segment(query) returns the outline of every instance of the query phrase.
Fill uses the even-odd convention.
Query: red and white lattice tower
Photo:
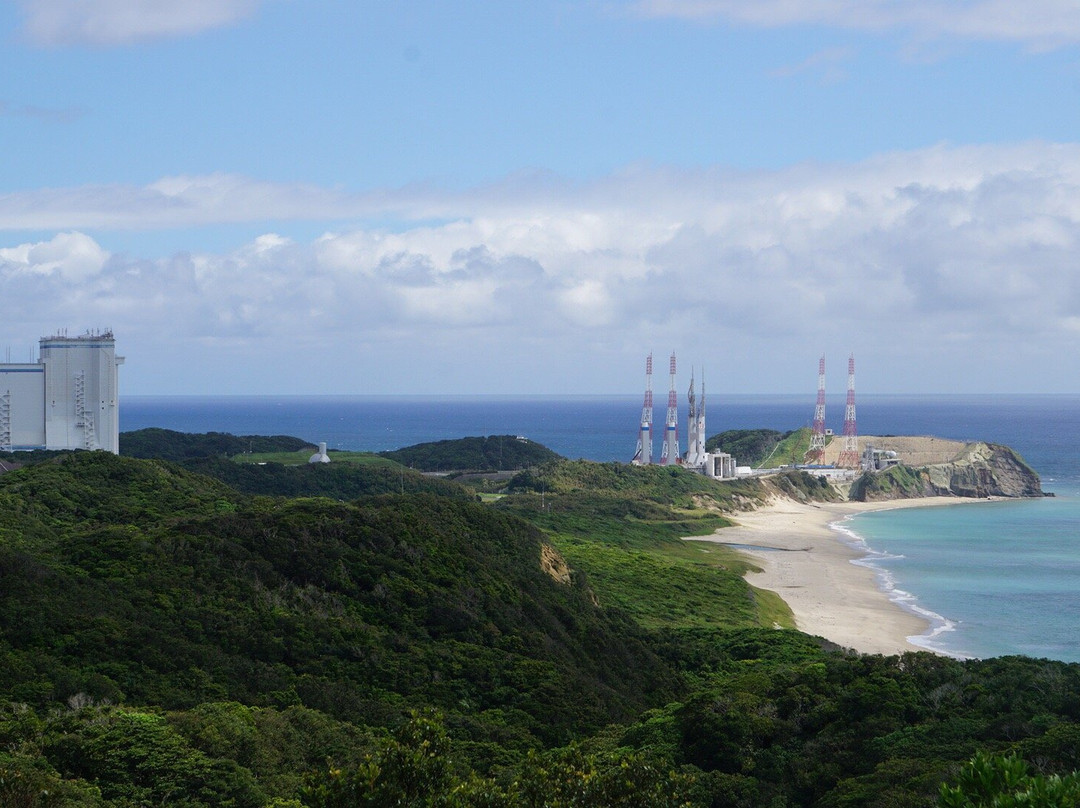
[[[818,386],[812,434],[809,448],[805,456],[806,462],[813,465],[821,465],[824,459],[825,439],[825,355],[820,358],[819,365]]]
[[[670,388],[665,433],[660,465],[672,465],[681,463],[678,435],[678,406],[675,386],[676,366],[676,357],[673,352],[670,359]]]
[[[650,352],[646,361],[646,387],[636,452],[632,460],[632,464],[639,465],[648,465],[652,463],[653,442],[652,437],[653,412],[652,375],[652,356]]]
[[[843,446],[837,462],[838,466],[845,468],[858,468],[860,464],[860,458],[858,447],[855,402],[855,361],[852,353],[849,358],[848,369],[848,383],[844,425],[843,430]]]

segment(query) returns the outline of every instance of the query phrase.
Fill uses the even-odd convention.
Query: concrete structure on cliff
[[[0,363],[0,451],[47,449],[51,450],[98,449],[119,453],[118,368],[125,360],[115,354],[115,341],[111,330],[71,337],[61,334],[39,339],[39,360],[31,363]]]

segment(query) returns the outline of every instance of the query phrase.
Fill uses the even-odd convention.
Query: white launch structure
[[[688,398],[688,426],[687,451],[684,461],[684,465],[692,469],[697,469],[704,465],[706,457],[705,445],[706,441],[705,428],[705,394],[704,371],[703,375],[700,404],[696,401],[695,390],[695,380],[692,372]]]
[[[650,352],[646,361],[646,387],[636,452],[631,462],[635,465],[648,465],[652,463],[653,442],[652,437],[653,409],[652,381],[652,355]]]
[[[118,367],[125,360],[115,354],[115,341],[111,330],[71,337],[61,334],[39,339],[39,361],[31,363],[0,363],[0,451],[44,449],[57,450],[82,449],[98,449],[119,453]]]
[[[681,463],[681,457],[679,449],[678,430],[678,411],[676,387],[676,357],[674,353],[670,356],[670,384],[664,442],[659,465],[672,465]]]
[[[706,452],[705,398],[704,371],[703,373],[700,402],[696,399],[695,380],[692,374],[688,396],[689,401],[688,424],[688,449],[685,457],[680,456],[679,450],[677,397],[675,389],[676,358],[673,352],[670,361],[671,380],[665,433],[660,465],[680,465],[689,470],[716,479],[728,479],[736,477],[740,472],[733,455],[720,451]],[[636,465],[647,465],[651,463],[652,447],[653,400],[651,383],[652,367],[652,353],[646,361],[646,390],[636,454],[631,462]]]

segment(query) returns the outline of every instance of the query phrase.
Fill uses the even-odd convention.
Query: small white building
[[[725,452],[704,453],[704,461],[701,472],[707,476],[716,479],[729,479],[737,476],[737,467],[735,457]]]
[[[115,339],[110,331],[71,337],[61,335],[40,338],[38,361],[33,363],[0,363],[0,451],[44,449],[57,450],[80,449],[99,449],[119,453],[118,368],[125,360],[115,354]]]
[[[900,460],[896,451],[880,449],[868,445],[863,452],[860,466],[863,471],[880,471],[900,464]]]

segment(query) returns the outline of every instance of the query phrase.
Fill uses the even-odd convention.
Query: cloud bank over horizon
[[[1070,0],[1031,0],[1021,3],[997,0],[825,0],[636,0],[630,5],[636,14],[651,18],[672,18],[703,21],[724,21],[770,28],[798,25],[820,25],[867,31],[903,30],[927,38],[952,37],[975,41],[1019,41],[1035,49],[1055,48],[1080,41],[1080,6]]]
[[[107,0],[19,0],[24,16],[25,33],[33,43],[46,46],[88,45],[99,47],[124,45],[151,40],[191,35],[233,24],[251,16],[263,0]]]
[[[1080,8],[1070,0],[1029,0],[1023,4],[1001,0],[811,0],[619,0],[636,16],[655,19],[669,18],[708,22],[720,21],[766,28],[813,25],[874,32],[901,30],[920,38],[958,38],[971,41],[1017,41],[1035,50],[1051,49],[1080,42]],[[17,0],[23,14],[24,34],[34,44],[49,47],[80,46],[113,47],[154,40],[189,36],[236,24],[252,17],[266,0],[68,0]]]
[[[21,306],[0,328],[0,344],[21,344],[56,325],[114,327],[126,353],[145,355],[125,370],[138,391],[195,392],[200,377],[227,378],[230,363],[245,362],[245,388],[223,392],[633,392],[639,384],[641,356],[675,347],[686,362],[707,364],[730,391],[789,392],[812,387],[812,364],[822,350],[862,355],[861,378],[877,391],[1070,390],[1079,367],[1068,351],[1052,356],[1080,332],[1080,281],[1074,263],[1080,236],[1080,146],[1033,142],[1011,146],[939,146],[846,164],[802,164],[775,171],[696,170],[640,165],[586,183],[531,173],[454,193],[426,187],[355,195],[336,189],[266,183],[233,175],[165,178],[147,187],[83,187],[0,197],[0,230],[40,229],[53,235],[0,247],[0,293]],[[137,257],[109,250],[110,230],[269,219],[283,226],[228,251]],[[291,239],[286,223],[309,217],[327,221],[327,232],[315,239]],[[193,363],[164,371],[164,359],[179,346]],[[364,225],[367,217],[396,221],[393,227]]]

